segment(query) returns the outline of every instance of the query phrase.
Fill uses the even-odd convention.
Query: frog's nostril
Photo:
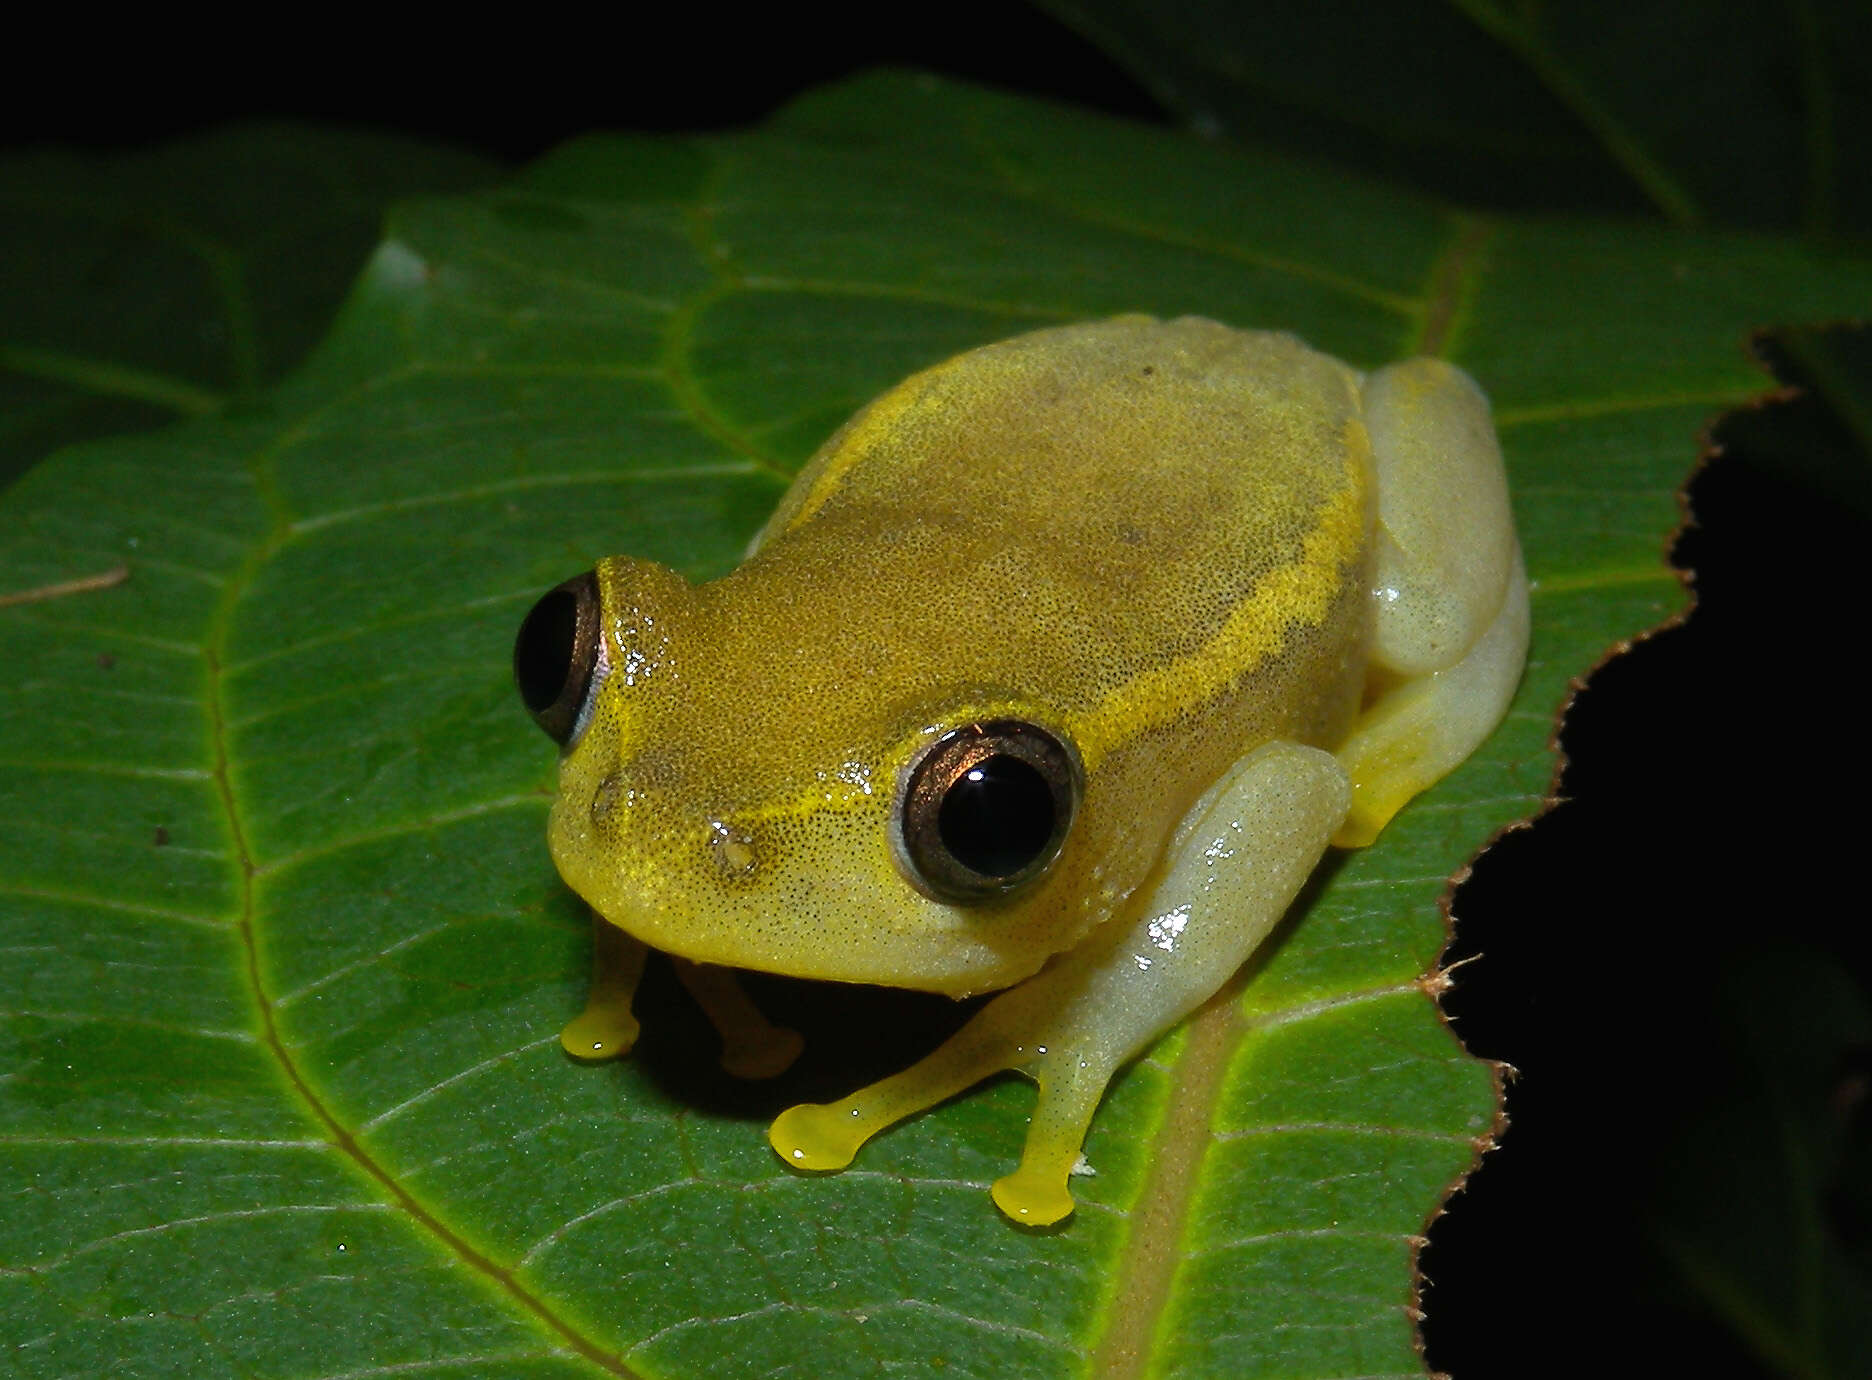
[[[593,794],[589,809],[589,813],[593,826],[601,829],[607,824],[623,790],[620,773],[612,772],[601,780]]]

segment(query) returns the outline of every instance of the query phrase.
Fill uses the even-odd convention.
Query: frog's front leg
[[[714,1026],[722,1042],[721,1067],[734,1077],[763,1080],[782,1073],[795,1061],[804,1041],[796,1031],[770,1023],[743,991],[734,970],[673,959],[677,976]],[[586,1008],[563,1029],[560,1042],[568,1053],[583,1060],[603,1060],[621,1057],[632,1049],[641,1028],[631,1009],[647,957],[646,945],[594,913],[593,975]]]
[[[1040,1090],[1019,1169],[993,1185],[995,1203],[1014,1221],[1039,1226],[1059,1221],[1074,1208],[1067,1183],[1097,1103],[1116,1070],[1209,997],[1236,971],[1276,924],[1308,877],[1349,808],[1351,788],[1331,754],[1278,741],[1251,752],[1191,809],[1172,840],[1161,875],[1127,910],[1136,919],[1060,958],[1037,976],[994,999],[945,1044],[915,1066],[830,1105],[797,1105],[775,1120],[768,1136],[783,1160],[797,1168],[842,1169],[870,1135],[1003,1069],[1034,1077]]]
[[[582,1060],[605,1060],[622,1057],[633,1048],[641,1028],[631,1009],[647,957],[647,946],[594,912],[593,917],[592,977],[586,1007],[561,1032],[561,1044],[567,1053]]]

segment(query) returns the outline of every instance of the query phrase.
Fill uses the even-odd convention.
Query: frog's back
[[[639,936],[709,962],[967,992],[1012,983],[1078,942],[1153,874],[1195,802],[1268,741],[1336,748],[1359,710],[1370,631],[1374,480],[1357,373],[1285,336],[1233,331],[1211,322],[1128,318],[1043,332],[969,353],[907,381],[858,414],[805,469],[747,562],[700,587],[643,562],[606,561],[597,574],[616,669],[562,778],[555,851]],[[940,901],[902,873],[902,787],[932,745],[960,728],[999,722],[1029,724],[1074,761],[1078,800],[1061,850],[1034,884],[986,909]]]
[[[1354,371],[1285,334],[1237,331],[1208,320],[1129,317],[1035,333],[970,353],[914,377],[861,412],[809,463],[767,528],[775,581],[791,591],[868,589],[871,598],[839,615],[850,641],[903,649],[889,674],[901,686],[921,661],[935,680],[968,666],[986,684],[1041,688],[1080,724],[1083,752],[1135,738],[1143,721],[1176,717],[1265,664],[1292,663],[1296,636],[1318,642],[1321,657],[1343,657],[1360,613],[1347,588],[1362,590],[1371,519],[1370,464]]]

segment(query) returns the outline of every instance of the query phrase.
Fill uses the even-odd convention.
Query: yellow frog
[[[1028,1074],[1040,1088],[1020,1168],[994,1185],[993,1199],[1014,1221],[1044,1226],[1072,1212],[1068,1181],[1094,1110],[1115,1071],[1217,990],[1274,927],[1328,846],[1366,845],[1405,802],[1460,763],[1501,720],[1523,668],[1529,623],[1526,583],[1488,403],[1466,373],[1435,359],[1413,359],[1365,375],[1285,334],[1235,330],[1210,320],[1124,317],[1039,331],[972,351],[913,376],[864,408],[809,461],[736,571],[698,587],[656,564],[614,556],[544,596],[519,630],[515,668],[527,708],[564,750],[548,836],[559,872],[596,912],[597,966],[590,1006],[564,1033],[566,1049],[586,1059],[624,1053],[637,1033],[629,1006],[647,945],[668,951],[723,1033],[726,1066],[749,1077],[777,1073],[795,1057],[799,1037],[764,1023],[726,968],[995,997],[933,1055],[835,1104],[793,1106],[769,1130],[782,1161],[808,1171],[844,1168],[872,1134],[1005,1068]]]

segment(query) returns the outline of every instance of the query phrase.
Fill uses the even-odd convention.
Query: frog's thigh
[[[1363,403],[1374,456],[1378,503],[1372,660],[1395,683],[1369,706],[1338,755],[1354,782],[1354,811],[1334,842],[1347,847],[1369,843],[1404,803],[1458,765],[1497,725],[1520,677],[1527,641],[1527,592],[1500,453],[1485,398],[1466,374],[1441,360],[1415,359],[1378,370],[1363,385]]]
[[[717,1031],[722,1043],[720,1066],[732,1076],[745,1079],[763,1079],[778,1076],[791,1066],[803,1047],[803,1037],[794,1030],[771,1023],[742,989],[738,974],[732,969],[673,958],[675,973]]]
[[[1378,514],[1374,653],[1386,667],[1402,675],[1426,674],[1453,666],[1492,623],[1507,590],[1517,553],[1504,469],[1486,399],[1466,373],[1438,359],[1413,359],[1376,371],[1362,385],[1362,405],[1374,457]]]
[[[867,1138],[889,1125],[1005,1068],[1027,1072],[1040,1086],[1020,1168],[994,1185],[995,1201],[1012,1219],[1036,1226],[1058,1221],[1073,1210],[1067,1183],[1096,1105],[1115,1070],[1206,999],[1234,973],[1285,912],[1348,809],[1349,786],[1335,758],[1315,749],[1273,742],[1254,751],[1196,804],[1178,830],[1164,875],[1131,911],[1142,918],[1069,954],[984,1007],[957,1035],[919,1064],[833,1105],[795,1107],[775,1121],[769,1138],[785,1160],[803,1168],[842,1168]]]

